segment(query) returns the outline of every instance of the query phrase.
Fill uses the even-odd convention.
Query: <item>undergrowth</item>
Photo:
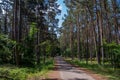
[[[46,63],[45,64],[41,63],[40,65],[36,65],[35,67],[17,67],[13,65],[9,64],[3,65],[0,66],[0,80],[28,80],[32,78],[39,78],[40,80],[40,77],[45,76],[47,72],[53,68],[53,63],[54,65],[53,60],[54,59],[50,59],[46,60]]]
[[[116,70],[114,69],[109,65],[98,65],[97,62],[90,63],[90,61],[87,65],[85,61],[79,61],[78,59],[72,60],[66,59],[66,61],[70,63],[78,66],[82,68],[86,68],[93,71],[94,72],[98,74],[104,75],[105,76],[109,78],[109,80],[120,80],[120,69],[117,68]]]

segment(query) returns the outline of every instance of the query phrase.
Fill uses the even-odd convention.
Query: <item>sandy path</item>
[[[65,62],[62,57],[56,57],[56,59],[55,59],[57,63],[58,71],[59,69],[61,79],[64,80],[96,80],[90,76],[83,71],[76,68]]]

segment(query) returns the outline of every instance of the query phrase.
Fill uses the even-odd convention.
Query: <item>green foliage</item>
[[[119,67],[120,65],[120,57],[119,59],[120,55],[120,44],[116,44],[115,42],[109,43],[108,43],[104,41],[104,45],[103,46],[105,50],[105,53],[108,53],[106,54],[111,56],[109,57],[111,64],[112,62],[113,67]]]
[[[70,48],[67,48],[63,53],[64,56],[69,56],[70,58],[71,53]]]
[[[36,45],[34,43],[35,39],[35,35],[37,32],[38,31],[36,27],[35,28],[36,24],[34,23],[32,23],[30,28],[28,36],[26,36],[21,44],[19,44],[20,49],[22,57],[22,59],[21,63],[25,65],[26,66],[33,66],[35,63],[35,47]]]
[[[54,64],[53,59],[47,59],[45,64],[41,63],[43,64],[37,65],[36,66],[32,68],[28,67],[23,68],[19,68],[15,66],[11,65],[4,65],[0,66],[0,80],[2,79],[5,80],[27,80],[27,79],[39,77],[40,80],[40,77],[45,75],[48,71],[52,69]]]
[[[28,69],[22,68],[18,68],[14,66],[8,65],[3,65],[5,66],[1,66],[0,69],[0,77],[4,80],[26,80],[27,75],[26,70]]]
[[[13,47],[16,45],[16,42],[8,38],[8,36],[3,34],[0,34],[0,62],[7,62],[11,60],[12,52]]]
[[[43,52],[45,51],[46,52],[42,54],[46,54],[48,56],[52,56],[53,57],[58,54],[60,53],[60,49],[58,48],[57,44],[52,42],[53,41],[47,40],[43,42],[40,44],[40,45]]]
[[[38,29],[36,27],[36,23],[32,23],[30,27],[30,30],[28,36],[29,34],[29,38],[34,38],[34,35],[37,33]]]
[[[109,48],[108,53],[113,54],[111,53],[118,55],[120,55],[120,45],[115,43],[116,42],[111,42],[113,43],[104,43],[104,47],[107,48]]]
[[[34,79],[38,78],[38,79],[42,76],[47,77],[47,74],[46,73],[54,68],[53,64],[54,66],[54,62],[53,59],[49,58],[50,59],[47,59],[45,63],[40,62],[42,63],[38,65],[36,65],[35,69],[34,67],[30,73],[29,75],[28,73],[28,78],[30,79],[33,78],[31,79],[36,78]],[[32,72],[32,73],[31,74],[31,72]]]

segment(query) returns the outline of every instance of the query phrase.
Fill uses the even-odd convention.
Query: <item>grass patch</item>
[[[96,61],[95,61],[91,63],[89,61],[89,65],[88,63],[87,65],[85,61],[80,61],[77,59],[73,60],[67,59],[65,60],[70,63],[78,66],[83,68],[87,68],[87,69],[91,70],[96,73],[99,74],[103,75],[107,77],[111,80],[120,80],[120,69],[113,70],[115,69],[111,68],[111,66],[107,65],[101,66],[103,65],[98,65]]]
[[[19,68],[13,65],[7,64],[5,65],[1,65],[0,68],[0,80],[27,80],[28,78],[28,80],[32,78],[39,78],[40,80],[40,77],[45,76],[48,71],[52,69],[54,64],[53,59],[47,59],[45,64],[41,63],[40,65],[36,65],[35,67],[23,67]]]

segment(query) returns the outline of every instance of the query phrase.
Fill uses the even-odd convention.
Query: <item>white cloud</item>
[[[58,9],[62,10],[62,6],[61,4],[58,8]]]

